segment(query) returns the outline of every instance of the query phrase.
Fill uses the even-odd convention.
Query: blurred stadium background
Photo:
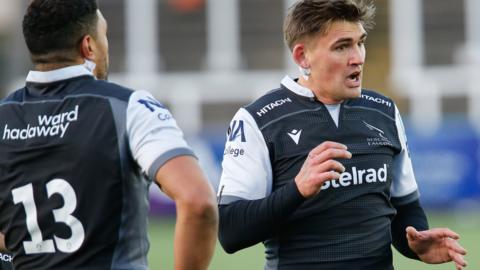
[[[218,183],[225,134],[229,121],[239,106],[246,104],[266,91],[277,87],[284,74],[297,75],[297,70],[283,44],[282,35],[282,22],[287,9],[295,0],[97,0],[109,24],[110,60],[110,80],[137,89],[147,89],[170,108],[196,151],[215,189]],[[480,0],[374,0],[377,7],[376,26],[369,34],[363,87],[377,90],[394,98],[403,114],[418,183],[432,226],[447,226],[461,233],[463,245],[469,249],[470,269],[480,269],[480,93],[478,81],[480,70]],[[22,15],[28,1],[0,0],[0,98],[22,85],[31,65],[21,32]],[[173,227],[174,205],[153,186],[151,193],[152,208],[151,233],[151,269],[172,269],[173,255],[171,242]],[[234,255],[226,255],[218,245],[211,269],[263,269],[262,247],[258,245]],[[396,269],[454,269],[454,265],[438,266],[427,266],[395,256]]]

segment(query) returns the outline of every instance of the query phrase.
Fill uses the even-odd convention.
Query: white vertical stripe
[[[391,189],[391,197],[401,197],[412,193],[418,188],[414,174],[411,160],[408,151],[407,140],[405,131],[403,123],[399,112],[397,107],[395,106],[396,117],[395,117],[398,134],[401,145],[402,150],[398,155],[394,156],[393,163],[394,171]]]

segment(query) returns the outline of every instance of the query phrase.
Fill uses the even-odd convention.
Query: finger
[[[413,241],[417,238],[415,238],[415,234],[407,229],[409,228],[407,226],[406,233],[406,237],[408,241],[409,242]]]
[[[442,229],[444,237],[448,237],[456,240],[460,239],[460,238],[459,234],[447,228],[443,229]]]
[[[329,171],[325,172],[316,174],[312,177],[310,181],[311,181],[312,185],[314,185],[320,188],[326,181],[338,179],[340,178],[340,174],[338,172],[332,171]]]
[[[315,157],[317,155],[328,149],[332,148],[337,149],[347,150],[347,146],[343,144],[335,142],[329,141],[325,141],[313,149],[309,152],[309,156]]]
[[[432,236],[437,237],[446,237],[451,238],[457,240],[460,238],[458,234],[455,232],[447,228],[435,228],[430,230],[424,231],[426,232]]]
[[[463,270],[464,268],[464,267],[460,265],[455,263],[456,267],[457,270]]]
[[[466,249],[461,246],[456,240],[449,238],[447,238],[446,245],[449,249],[454,251],[462,255],[466,255],[467,253]]]
[[[313,165],[319,164],[331,159],[350,159],[352,155],[349,151],[342,149],[330,148],[318,154],[310,160],[310,164]]]
[[[408,240],[416,240],[420,238],[420,234],[414,227],[410,226],[409,226],[406,228],[406,232]]]
[[[452,250],[448,250],[448,254],[450,258],[449,260],[450,262],[450,260],[463,267],[464,267],[468,264],[467,263],[464,258],[464,256]]]
[[[448,253],[450,257],[450,258],[454,263],[463,267],[465,267],[467,266],[467,262],[465,261],[464,256],[461,255],[453,251],[449,250]]]
[[[329,171],[335,171],[339,173],[343,173],[345,171],[345,167],[338,161],[331,159],[319,164],[313,165],[311,166],[315,166],[310,170],[314,173],[321,173]]]

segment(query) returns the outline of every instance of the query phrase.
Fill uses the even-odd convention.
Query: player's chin
[[[359,98],[361,95],[361,86],[356,86],[358,87],[347,87],[346,91],[345,92],[345,99],[350,99]]]

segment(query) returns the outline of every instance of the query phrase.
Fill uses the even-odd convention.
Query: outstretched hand
[[[433,264],[438,264],[452,261],[456,264],[456,269],[461,270],[468,265],[464,259],[464,255],[466,255],[466,250],[456,241],[460,238],[458,234],[446,228],[438,228],[422,231],[418,231],[410,226],[406,228],[407,238],[410,249],[416,253],[423,262]]]

